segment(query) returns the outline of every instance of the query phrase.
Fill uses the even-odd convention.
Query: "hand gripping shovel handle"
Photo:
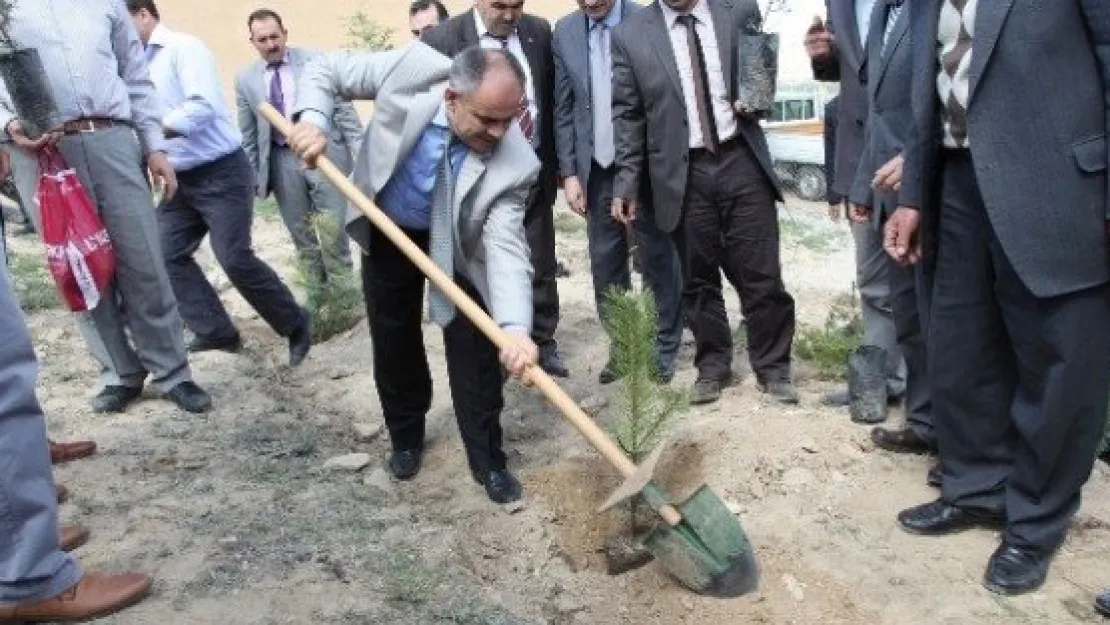
[[[453,302],[457,309],[469,319],[499,348],[509,345],[509,337],[492,318],[467,295],[459,287],[326,157],[319,156],[316,163],[317,169],[417,266],[422,273]],[[626,478],[632,477],[638,468],[631,461],[554,380],[539,367],[531,365],[525,374],[525,380],[539,390],[563,415],[594,448]],[[282,135],[289,136],[293,128],[292,123],[268,103],[262,103],[259,107],[260,112]],[[657,508],[661,517],[671,526],[682,524],[682,517],[673,506],[665,504]]]

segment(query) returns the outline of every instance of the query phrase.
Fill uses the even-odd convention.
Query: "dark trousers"
[[[1080,502],[1080,491],[1090,474],[1106,420],[1110,367],[1110,287],[1104,285],[1047,299],[1034,296],[1014,270],[993,229],[977,181],[970,153],[954,150],[945,154],[936,272],[930,328],[934,413],[941,460],[944,466],[943,500],[958,506],[1005,509],[1007,523],[1004,539],[1020,546],[1050,549],[1058,547]]]
[[[219,264],[239,293],[280,336],[289,336],[303,321],[303,311],[290,291],[271,267],[257,257],[252,247],[251,230],[253,218],[254,175],[246,153],[240,149],[215,161],[177,174],[179,189],[171,199],[162,203],[159,218],[162,245],[168,274],[185,325],[199,337],[217,339],[235,337],[238,332],[217,294],[195,261],[194,255],[205,235],[209,235],[212,249]]]
[[[745,141],[738,138],[722,145],[715,156],[701,150],[692,150],[682,220],[673,234],[682,263],[685,282],[684,297],[696,344],[695,363],[699,378],[721,380],[732,374],[733,341],[722,295],[721,270],[740,295],[742,313],[746,321],[750,363],[760,382],[788,380],[791,374],[791,350],[795,328],[795,302],[786,290],[781,273],[779,228],[773,187]]]
[[[383,233],[374,227],[371,237],[369,253],[363,256],[362,275],[372,341],[375,382],[394,449],[419,449],[423,447],[426,415],[431,406],[432,384],[422,333],[422,310],[426,278]],[[505,468],[506,457],[502,450],[502,430],[498,419],[503,408],[502,375],[497,349],[464,315],[459,312],[443,330],[449,381],[455,413],[471,469],[480,473]],[[424,251],[428,251],[429,235],[427,231],[405,230],[406,234]],[[465,278],[456,273],[456,283],[481,306],[483,299]]]
[[[634,223],[635,235],[639,248],[645,285],[654,296],[658,314],[657,350],[660,372],[668,376],[674,373],[676,355],[681,344],[682,322],[681,296],[682,280],[676,249],[670,237],[656,226],[653,214],[642,214]],[[631,289],[631,277],[629,253],[630,237],[626,227],[612,218],[610,211],[615,167],[604,168],[594,162],[587,184],[587,234],[595,301],[599,317],[603,315],[606,294],[612,286],[625,291]]]
[[[531,336],[536,345],[542,348],[553,343],[560,316],[560,306],[556,279],[557,267],[553,206],[553,199],[540,192],[541,183],[537,183],[529,197],[524,219],[524,225],[529,246],[534,273],[533,280],[533,303],[534,309]]]

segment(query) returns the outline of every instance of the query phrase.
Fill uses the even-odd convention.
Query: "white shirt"
[[[528,101],[528,105],[536,131],[534,135],[533,146],[538,145],[539,134],[539,113],[536,101],[534,84],[530,66],[517,33],[515,29],[506,39],[507,49],[520,63],[524,71],[526,79],[525,92]],[[502,49],[502,40],[489,34],[480,14],[475,7],[473,11],[480,47],[487,49]]]
[[[237,125],[233,123],[223,95],[214,57],[199,39],[190,35],[175,32],[160,24],[154,29],[145,50],[151,79],[163,110],[167,111],[161,125],[184,136],[167,140],[164,144],[171,164],[175,170],[184,171],[212,162],[241,148],[242,137]]]
[[[874,8],[875,0],[855,0],[855,4],[857,27],[860,38],[860,42],[861,48],[866,48],[867,44],[872,14]]]
[[[702,45],[711,103],[718,136],[720,144],[733,138],[737,130],[735,113],[732,105],[729,101],[715,32],[710,11],[706,2],[700,0],[689,13],[696,18],[695,28]],[[705,147],[705,141],[698,121],[699,117],[687,37],[686,27],[676,21],[680,15],[661,1],[659,5],[663,11],[678,67],[687,113],[689,133],[689,145],[691,149]]]

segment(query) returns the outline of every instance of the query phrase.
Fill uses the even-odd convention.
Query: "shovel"
[[[532,365],[525,374],[526,383],[538,389],[562,414],[567,421],[626,479],[602,507],[602,511],[638,493],[663,520],[645,537],[645,546],[669,573],[685,586],[697,593],[718,597],[735,597],[754,590],[758,583],[758,569],[750,543],[738,520],[712,490],[703,485],[689,499],[675,507],[666,493],[650,479],[662,450],[662,446],[638,468],[608,436],[541,368]],[[500,349],[509,343],[509,336],[472,300],[333,164],[323,155],[316,162],[317,169],[421,270],[436,287]],[[269,104],[263,103],[258,109],[276,130],[287,136],[292,132],[293,124]]]

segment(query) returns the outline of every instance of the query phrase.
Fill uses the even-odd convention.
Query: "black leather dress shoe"
[[[242,347],[242,341],[240,335],[237,334],[231,337],[221,338],[212,338],[197,336],[187,345],[187,351],[191,353],[197,353],[209,351],[223,351],[229,353],[238,353]]]
[[[289,342],[290,358],[289,363],[291,367],[295,367],[301,364],[307,356],[312,345],[311,318],[307,310],[302,310],[302,322],[288,337]]]
[[[124,412],[129,405],[142,395],[142,387],[114,386],[107,386],[96,396],[91,401],[92,410],[96,413],[117,413]]]
[[[1104,589],[1096,598],[1094,604],[1095,611],[1105,617],[1110,617],[1110,589]]]
[[[598,380],[600,384],[605,385],[612,383],[619,379],[619,377],[614,369],[612,362],[610,361],[605,366],[598,375]]]
[[[422,457],[422,451],[418,449],[400,449],[392,452],[388,462],[389,469],[394,477],[399,480],[409,480],[416,476],[421,467]]]
[[[180,408],[191,413],[203,413],[209,410],[212,405],[211,397],[200,387],[192,381],[187,381],[179,384],[166,393],[165,397],[173,402]]]
[[[1004,514],[998,511],[963,508],[950,505],[939,499],[932,502],[909,508],[899,513],[897,519],[903,530],[912,534],[934,536],[954,533],[977,527],[1001,528],[1004,524]]]
[[[481,474],[476,472],[472,474],[476,482],[484,486],[488,496],[494,503],[505,504],[519,501],[522,495],[522,484],[506,469],[500,469]]]
[[[562,358],[555,343],[552,342],[544,345],[540,348],[539,361],[538,363],[543,370],[553,377],[565,378],[569,377],[569,370]]]
[[[1015,546],[1004,541],[992,555],[988,564],[983,583],[988,590],[1000,595],[1011,596],[1032,592],[1040,588],[1045,582],[1052,554],[1039,549]]]
[[[907,427],[897,430],[877,427],[871,430],[870,437],[877,447],[895,453],[912,453],[919,454],[936,453],[936,441],[927,441],[920,436],[912,429]]]

